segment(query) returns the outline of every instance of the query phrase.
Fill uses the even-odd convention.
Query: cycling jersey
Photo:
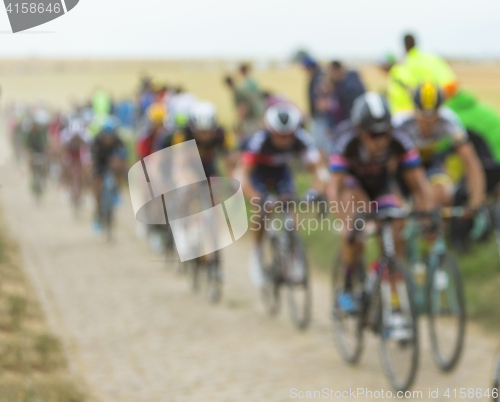
[[[397,132],[403,133],[410,137],[419,151],[425,168],[428,170],[432,168],[436,168],[443,164],[445,158],[449,152],[468,141],[468,135],[457,115],[445,107],[441,107],[438,112],[438,118],[435,124],[434,131],[428,136],[424,137],[421,133],[416,118],[414,114],[395,115],[393,118],[393,124]]]
[[[293,181],[293,177],[289,168],[289,162],[294,158],[300,158],[305,164],[315,163],[319,162],[321,158],[320,153],[314,145],[313,140],[305,130],[299,129],[295,134],[295,139],[287,149],[281,149],[276,147],[272,142],[271,135],[268,131],[259,131],[252,136],[249,140],[242,156],[242,161],[245,165],[253,167],[251,178],[253,185],[259,192],[264,193],[271,191],[280,194],[292,194],[296,191]]]
[[[25,139],[25,143],[28,150],[32,153],[45,153],[47,145],[47,128],[38,128],[40,129],[31,128],[26,134]]]
[[[401,132],[395,132],[392,136],[390,143],[385,152],[374,158],[370,157],[368,150],[365,148],[360,138],[356,134],[355,129],[350,121],[345,121],[338,126],[334,151],[331,157],[329,166],[331,171],[336,172],[346,172],[354,179],[356,184],[363,188],[369,197],[373,200],[390,195],[390,180],[396,172],[388,168],[393,160],[398,163],[399,168],[403,170],[413,168],[421,164],[421,158],[410,137]]]
[[[252,136],[248,142],[246,149],[242,157],[243,164],[270,170],[287,166],[291,159],[295,157],[301,158],[304,163],[314,163],[320,161],[320,156],[319,152],[315,146],[311,137],[305,130],[299,129],[295,134],[295,139],[288,149],[281,149],[276,147],[272,142],[271,135],[268,131],[259,131]]]
[[[125,145],[121,139],[116,136],[114,138],[114,142],[110,145],[106,145],[103,141],[103,135],[98,135],[95,139],[91,147],[91,156],[92,158],[94,175],[98,176],[102,176],[108,168],[110,160],[114,157],[121,159],[127,159],[127,150]]]
[[[162,148],[161,144],[164,139],[168,134],[168,132],[165,127],[162,126],[155,129],[149,124],[145,124],[138,134],[138,138],[136,147],[136,151],[139,157],[144,158],[150,155],[154,152]]]
[[[196,138],[190,128],[186,127],[172,135],[165,137],[161,146],[161,148],[169,147],[186,141],[195,140],[201,159],[204,170],[207,177],[219,175],[217,174],[216,157],[218,153],[226,154],[236,149],[236,139],[232,133],[225,132],[222,127],[216,127],[211,138],[206,141],[202,141]]]

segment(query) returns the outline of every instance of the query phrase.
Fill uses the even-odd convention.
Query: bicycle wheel
[[[339,255],[334,262],[332,280],[332,314],[334,335],[337,347],[344,359],[351,364],[355,364],[358,362],[363,350],[363,340],[362,311],[361,307],[357,312],[348,312],[341,308],[339,304],[339,298],[345,292],[347,279],[345,266]],[[363,296],[363,292],[364,274],[360,265],[351,275],[351,290],[353,297],[361,301]]]
[[[41,203],[42,196],[43,190],[42,175],[40,171],[40,169],[37,165],[33,171],[33,191],[35,198],[36,204],[39,206]]]
[[[431,342],[434,359],[441,370],[450,371],[455,367],[460,358],[464,342],[466,318],[465,299],[462,278],[457,263],[451,255],[444,253],[439,260],[439,266],[432,270],[428,281],[426,298]]]
[[[82,182],[83,180],[80,172],[73,171],[71,178],[71,198],[73,209],[75,219],[79,219],[81,207],[82,191]]]
[[[168,223],[165,226],[165,230],[163,234],[164,251],[167,264],[168,263],[173,263],[177,264],[179,260],[176,252],[176,248],[172,231],[170,226]]]
[[[289,232],[289,252],[284,256],[285,270],[287,274],[287,291],[289,308],[292,321],[298,329],[303,330],[307,328],[310,322],[311,318],[312,303],[308,264],[305,249],[302,241],[296,232]]]
[[[214,304],[218,303],[221,299],[222,295],[222,287],[223,283],[222,280],[222,275],[219,258],[215,256],[212,261],[208,261],[206,264],[207,286],[206,293],[207,291],[207,297],[210,302]]]
[[[188,277],[189,281],[191,290],[194,293],[198,293],[198,292],[200,288],[200,278],[201,264],[198,258],[195,259],[188,262],[187,261],[188,267],[187,266]]]
[[[495,368],[494,367],[493,381],[492,400],[495,402],[499,402],[500,400],[500,394],[499,396],[500,388],[500,353],[497,357]]]
[[[406,270],[398,261],[392,261],[382,265],[382,275],[379,287],[379,307],[381,312],[380,317],[380,348],[382,363],[385,372],[395,390],[404,392],[410,388],[414,381],[417,371],[419,350],[417,316],[412,290],[412,283]]]
[[[113,236],[112,227],[113,226],[112,205],[111,194],[104,194],[101,198],[101,215],[100,219],[106,238],[108,242],[112,241]]]
[[[261,290],[261,295],[266,313],[271,316],[277,315],[280,310],[281,304],[280,300],[281,270],[281,259],[279,242],[277,237],[275,236],[264,235],[262,242],[261,249],[260,261],[264,276],[264,284]]]

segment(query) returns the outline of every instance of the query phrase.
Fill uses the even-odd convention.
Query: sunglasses
[[[386,131],[378,133],[374,132],[366,131],[364,132],[369,138],[373,139],[377,139],[381,138],[386,137],[391,133],[388,131]]]

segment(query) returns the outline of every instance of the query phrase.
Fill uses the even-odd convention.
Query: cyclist
[[[352,276],[359,264],[363,249],[361,240],[352,236],[355,232],[354,221],[358,212],[375,212],[380,209],[400,206],[400,201],[393,190],[392,182],[398,168],[401,169],[403,179],[413,197],[415,208],[419,210],[430,210],[433,206],[431,190],[422,167],[419,153],[408,136],[401,132],[394,131],[391,122],[391,115],[387,101],[376,92],[368,92],[356,98],[351,113],[351,118],[338,126],[333,154],[330,159],[331,180],[328,190],[328,199],[338,206],[339,217],[343,222],[342,258],[346,273],[345,291],[339,297],[339,307],[348,312],[356,312],[359,308],[358,301],[351,296]],[[404,249],[401,236],[397,234],[402,228],[402,222],[394,222],[397,255],[403,256]]]
[[[24,144],[28,152],[32,177],[34,178],[35,169],[40,169],[43,178],[45,176],[47,168],[48,144],[48,127],[51,121],[51,116],[49,112],[41,107],[33,111],[31,119],[27,119],[23,122],[24,138]]]
[[[263,205],[269,192],[277,194],[283,200],[291,200],[295,193],[295,185],[289,163],[292,158],[298,157],[306,167],[311,169],[315,176],[316,181],[315,186],[317,193],[323,193],[329,176],[320,154],[309,134],[301,128],[302,113],[294,106],[289,104],[278,104],[268,108],[264,116],[265,128],[257,132],[250,137],[247,147],[242,156],[242,186],[245,196],[250,199],[253,205]],[[250,271],[252,280],[256,286],[260,287],[264,285],[264,277],[260,260],[260,247],[265,228],[263,224],[264,214],[259,212],[250,220],[254,225],[254,244],[250,261]]]
[[[91,146],[91,154],[93,171],[92,186],[96,204],[96,208],[94,224],[94,228],[97,232],[101,229],[101,225],[99,221],[99,216],[102,184],[104,175],[108,169],[112,170],[118,180],[122,178],[126,172],[127,166],[127,150],[123,142],[117,135],[117,126],[116,119],[109,115],[104,121],[103,125],[100,132],[94,140]]]
[[[158,149],[160,143],[167,134],[167,131],[164,124],[168,113],[162,103],[153,103],[146,111],[147,122],[138,133],[137,153],[140,158],[144,158],[148,156]]]
[[[91,137],[90,132],[86,129],[84,121],[78,118],[70,121],[68,127],[62,130],[60,134],[60,141],[62,148],[62,155],[63,177],[66,184],[70,190],[73,185],[77,185],[71,181],[76,179],[75,175],[78,176],[79,186],[76,190],[79,194],[73,194],[74,198],[79,200],[82,185],[83,185],[85,174],[85,168],[90,162],[88,145]]]
[[[453,205],[454,188],[452,178],[447,172],[445,166],[446,157],[453,151],[459,156],[465,168],[469,193],[468,202],[471,209],[476,209],[483,205],[485,198],[485,176],[480,162],[472,144],[468,140],[468,134],[457,116],[450,110],[442,106],[443,94],[433,83],[428,82],[418,87],[414,94],[415,112],[411,114],[405,113],[400,119],[397,115],[394,119],[394,123],[398,132],[408,135],[413,141],[420,152],[427,175],[432,186],[435,203],[442,206]]]
[[[230,176],[234,167],[235,162],[236,139],[234,133],[225,131],[216,121],[217,114],[215,105],[207,101],[197,101],[192,107],[189,114],[189,122],[186,127],[165,138],[162,145],[163,148],[195,139],[202,162],[206,177],[216,176],[220,176],[216,161],[217,154],[224,156],[225,171],[226,176]]]

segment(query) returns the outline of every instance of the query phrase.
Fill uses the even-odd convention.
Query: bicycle
[[[82,193],[84,177],[83,176],[83,167],[80,161],[72,161],[70,168],[70,181],[71,179],[70,188],[70,193],[71,201],[73,208],[75,218],[79,218],[82,201]]]
[[[198,293],[204,282],[206,296],[209,302],[216,304],[221,300],[222,296],[223,278],[220,263],[220,256],[218,250],[210,255],[197,258],[190,262],[188,269],[188,273],[190,278],[191,288],[194,293]],[[204,275],[204,280],[201,279]]]
[[[264,285],[261,292],[263,303],[267,314],[271,316],[277,315],[280,309],[281,301],[281,287],[286,285],[288,305],[292,321],[297,329],[302,330],[307,328],[311,320],[312,302],[308,263],[304,245],[295,226],[295,221],[287,206],[282,212],[278,213],[273,210],[274,218],[272,217],[266,221],[271,223],[265,230],[262,241],[260,259],[260,264],[263,270],[264,278]],[[266,198],[266,203],[274,204],[276,200],[271,196]],[[287,200],[282,200],[288,206]]]
[[[377,222],[376,236],[381,240],[380,256],[374,265],[374,269],[367,275],[360,260],[349,276],[339,257],[334,264],[332,280],[333,298],[332,319],[337,346],[344,359],[351,364],[358,364],[363,348],[363,333],[365,329],[370,329],[380,337],[380,349],[383,368],[392,386],[398,391],[407,391],[414,382],[418,367],[419,355],[419,347],[417,313],[413,295],[413,286],[407,270],[397,258],[392,225],[393,219],[405,219],[409,213],[401,209],[392,208],[381,210],[375,213],[358,214],[356,220],[368,220]],[[348,311],[340,306],[340,300],[348,286],[358,307]],[[363,232],[355,228],[348,240],[354,243]]]
[[[99,221],[106,236],[107,241],[111,241],[113,237],[114,206],[116,201],[117,191],[116,179],[112,171],[109,169],[104,173],[101,190],[99,212]]]
[[[465,294],[462,277],[456,260],[447,250],[442,220],[456,217],[460,218],[467,214],[467,210],[461,207],[445,207],[432,214],[419,214],[419,216],[432,219],[434,228],[433,233],[434,238],[422,257],[419,241],[422,231],[416,221],[409,221],[406,230],[408,258],[413,270],[417,308],[420,314],[427,314],[429,321],[429,329],[433,355],[435,362],[442,371],[450,371],[457,365],[463,349],[466,323],[466,313]],[[449,327],[454,328],[454,335],[450,336]]]
[[[46,155],[42,153],[32,153],[31,158],[32,180],[32,189],[37,205],[40,205],[44,190],[45,190],[46,179],[47,161]]]

